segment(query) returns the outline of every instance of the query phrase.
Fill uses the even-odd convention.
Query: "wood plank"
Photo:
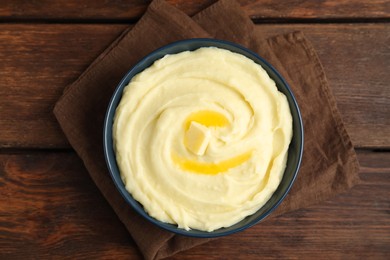
[[[0,130],[0,147],[33,147],[37,148],[64,147],[70,147],[61,130],[52,112],[55,103],[62,94],[64,88],[76,79],[88,66],[121,32],[127,26],[104,26],[84,25],[80,26],[60,25],[49,26],[23,25],[1,25],[0,30],[0,77]]]
[[[49,154],[41,153],[39,154],[30,154],[0,155],[0,237],[0,259],[39,258],[43,259],[54,258],[74,257],[81,258],[87,256],[92,258],[130,256],[139,257],[139,253],[129,234],[91,180],[80,159],[73,153],[65,153]]]
[[[0,80],[0,147],[25,148],[69,148],[68,144],[52,113],[52,109],[66,85],[77,79],[78,75],[125,29],[127,25],[47,25],[3,24],[0,28]],[[323,64],[351,138],[357,147],[374,148],[390,148],[390,116],[390,89],[388,85],[390,78],[388,71],[390,64],[390,30],[387,24],[285,24],[280,25],[260,25],[256,28],[266,36],[297,30],[303,31],[315,47]]]
[[[91,181],[80,160],[74,153],[53,153],[37,152],[35,153],[0,154],[0,237],[0,259],[44,259],[50,257],[77,259],[85,257],[91,258],[140,259],[140,255],[134,243],[122,224]],[[171,259],[219,259],[228,256],[235,259],[263,258],[268,259],[276,258],[313,259],[319,254],[330,259],[357,259],[361,258],[386,259],[390,252],[390,153],[382,152],[359,151],[358,156],[361,166],[361,176],[363,183],[356,186],[348,192],[337,196],[331,200],[309,208],[296,211],[261,223],[243,232],[208,243],[178,254]]]
[[[12,0],[3,0],[0,5],[0,20],[6,21],[22,19],[52,19],[56,20],[63,19],[107,19],[111,20],[120,19],[138,19],[145,11],[150,1],[132,0],[134,1],[107,1],[101,0],[89,1],[87,0],[75,1],[60,0],[56,1],[34,1]],[[259,0],[253,1],[243,0],[238,1],[250,17],[254,19],[324,19],[354,19],[390,18],[390,1],[386,0],[370,0],[372,1],[358,0],[341,1],[335,0],[314,1],[300,0],[286,0],[282,1],[266,0]],[[217,0],[166,0],[170,3],[191,16],[215,2]]]

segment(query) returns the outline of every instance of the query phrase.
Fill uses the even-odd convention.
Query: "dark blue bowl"
[[[228,235],[245,229],[252,226],[262,220],[275,210],[285,197],[290,189],[297,175],[300,166],[303,150],[303,142],[304,138],[303,127],[300,111],[295,98],[289,86],[277,71],[266,61],[255,53],[239,45],[226,41],[211,39],[190,39],[172,43],[156,50],[145,57],[138,63],[126,74],[117,87],[109,103],[104,125],[104,151],[107,164],[113,180],[118,190],[126,201],[140,214],[149,221],[162,228],[175,233],[188,236],[206,238],[216,237]],[[220,229],[210,232],[195,230],[186,230],[179,228],[175,225],[164,223],[149,216],[144,210],[143,206],[135,200],[125,188],[124,184],[120,176],[113,148],[112,133],[113,120],[116,108],[121,99],[123,89],[130,81],[137,74],[153,64],[157,60],[168,54],[174,54],[185,51],[191,51],[202,47],[216,47],[226,49],[243,55],[261,65],[275,82],[279,91],[285,94],[288,100],[293,119],[293,135],[291,143],[289,147],[287,164],[285,172],[281,182],[277,189],[265,205],[255,213],[247,217],[241,221],[229,227]]]

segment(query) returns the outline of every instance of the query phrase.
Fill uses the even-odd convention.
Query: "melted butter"
[[[186,131],[189,129],[191,122],[196,122],[203,125],[207,127],[223,127],[228,125],[229,124],[229,120],[222,114],[221,113],[209,110],[200,110],[202,111],[195,112],[189,115],[185,121],[184,126],[184,127]]]
[[[250,151],[234,157],[217,163],[211,163],[192,160],[180,157],[180,156],[172,152],[172,160],[183,170],[197,173],[202,174],[209,174],[214,175],[219,173],[228,171],[231,167],[232,168],[236,167],[250,159],[252,155],[252,151]]]
[[[193,153],[197,155],[203,155],[207,147],[209,140],[207,137],[208,132],[207,127],[224,127],[229,125],[229,120],[222,114],[218,112],[209,110],[202,110],[190,114],[186,119],[183,126],[185,131],[184,145]],[[225,172],[240,165],[248,160],[252,155],[252,151],[247,152],[226,160],[218,162],[206,162],[184,158],[172,151],[172,161],[182,169],[186,171],[202,174],[209,174],[214,175],[223,172]]]

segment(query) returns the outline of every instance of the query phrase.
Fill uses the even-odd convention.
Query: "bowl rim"
[[[153,224],[168,231],[181,235],[192,237],[205,238],[211,238],[224,236],[236,233],[244,230],[258,223],[267,217],[277,208],[287,195],[296,179],[299,171],[302,159],[304,142],[304,133],[302,117],[300,110],[295,97],[289,85],[277,70],[267,61],[255,52],[236,43],[224,40],[208,38],[192,38],[173,42],[158,48],[148,54],[138,61],[126,73],[117,85],[109,101],[106,111],[103,128],[103,146],[105,161],[111,177],[117,189],[126,202],[139,214]],[[122,97],[123,90],[135,75],[149,67],[157,60],[168,54],[175,54],[180,52],[166,53],[160,57],[150,59],[159,53],[173,48],[176,46],[184,45],[196,42],[205,46],[200,46],[192,49],[184,48],[184,51],[192,51],[204,47],[214,47],[206,44],[218,44],[232,47],[238,49],[252,57],[248,57],[247,55],[240,53],[263,67],[269,76],[274,80],[277,87],[280,90],[275,78],[279,80],[291,98],[291,103],[289,102],[290,110],[292,104],[297,115],[298,122],[296,122],[299,129],[298,133],[293,132],[293,136],[296,134],[301,137],[298,143],[299,147],[297,157],[297,161],[292,172],[292,177],[281,197],[266,211],[254,220],[232,230],[228,230],[215,233],[215,231],[221,230],[226,228],[218,229],[210,232],[193,229],[187,230],[180,228],[176,225],[162,222],[150,216],[143,208],[142,204],[135,200],[132,196],[126,189],[121,177],[116,161],[115,153],[113,149],[112,134],[112,125],[116,109]],[[280,183],[277,188],[268,201],[272,198],[279,188]],[[243,221],[244,219],[229,227],[231,227]],[[196,233],[190,233],[195,230],[199,232]],[[149,65],[145,66],[144,63],[148,63],[149,59]],[[274,76],[269,75],[270,70]],[[237,53],[235,51],[225,48],[228,50]],[[259,210],[266,205],[265,203]]]

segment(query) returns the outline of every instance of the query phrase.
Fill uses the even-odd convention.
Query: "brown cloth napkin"
[[[102,138],[103,121],[108,102],[116,86],[127,71],[144,56],[157,48],[174,41],[191,38],[210,37],[232,41],[246,46],[265,58],[284,76],[294,92],[301,110],[304,124],[305,136],[304,155],[300,172],[292,190],[278,209],[270,217],[326,200],[331,196],[347,190],[359,181],[356,154],[344,127],[322,67],[314,50],[302,33],[297,32],[266,39],[256,30],[254,24],[233,0],[222,0],[202,11],[191,18],[162,0],[155,0],[150,5],[144,15],[132,29],[127,29],[110,47],[106,49],[74,83],[69,86],[54,108],[54,113],[70,143],[82,159],[90,175],[128,230],[146,259],[156,259],[166,257],[209,240],[174,235],[149,223],[131,209],[117,191],[108,173],[103,155]]]

